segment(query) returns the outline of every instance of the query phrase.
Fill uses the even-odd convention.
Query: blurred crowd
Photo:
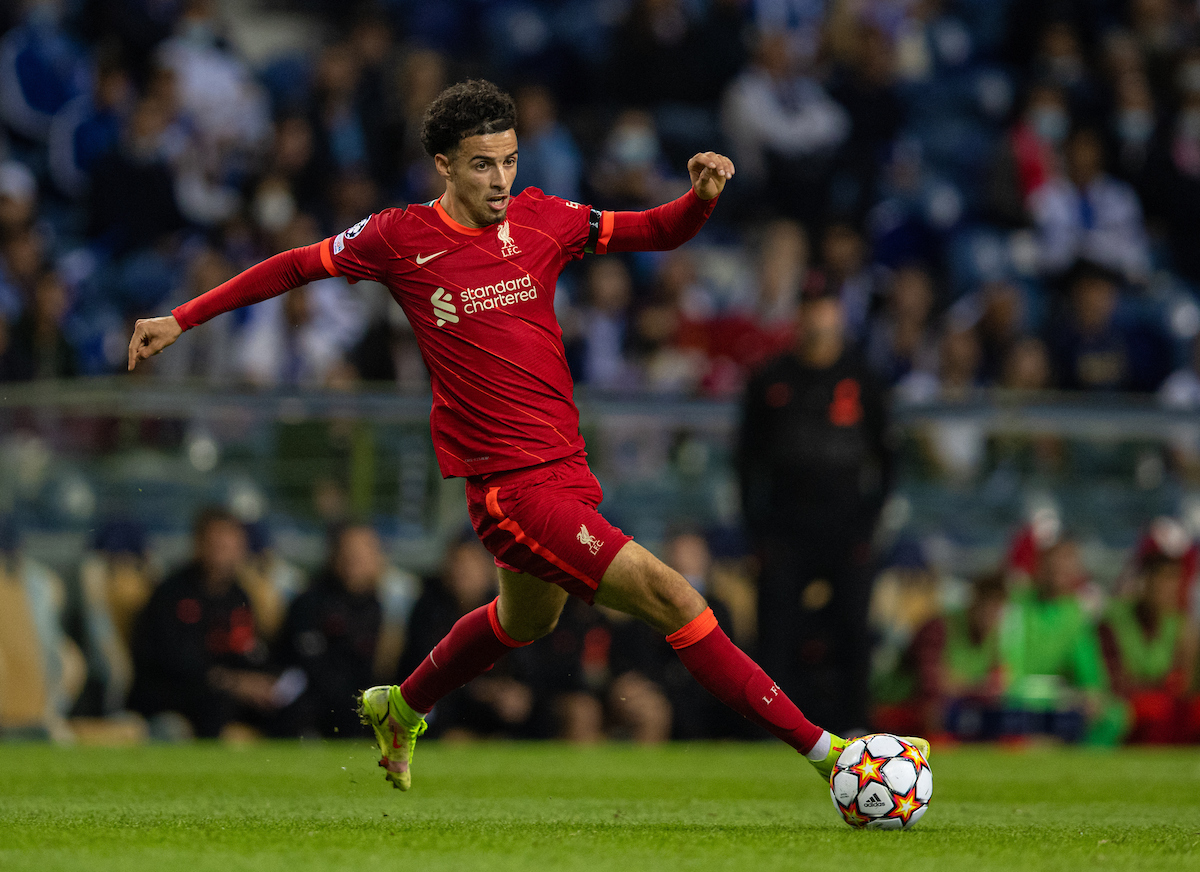
[[[1196,405],[1200,205],[1200,57],[1196,4],[1173,0],[570,0],[468,0],[332,3],[325,0],[18,0],[0,9],[0,380],[104,374],[120,370],[132,318],[165,311],[268,255],[332,235],[382,207],[431,200],[441,189],[417,138],[423,109],[444,85],[471,75],[492,77],[517,95],[521,157],[517,183],[611,209],[646,209],[687,190],[686,159],[701,148],[730,153],[739,173],[700,239],[675,254],[596,258],[565,273],[556,299],[569,360],[579,383],[605,390],[734,396],[757,366],[793,341],[797,298],[809,283],[831,283],[844,302],[851,337],[881,377],[911,403],[959,399],[981,389],[1162,392],[1171,403]],[[250,385],[343,386],[365,378],[423,388],[424,370],[405,319],[380,287],[330,278],[215,322],[159,362],[149,377]],[[304,22],[311,36],[252,51],[244,18],[263,10]]]
[[[223,509],[209,508],[196,517],[191,560],[163,572],[149,556],[141,529],[125,521],[102,526],[75,577],[63,579],[24,553],[13,526],[4,527],[0,551],[0,736],[108,743],[216,738],[239,742],[260,737],[354,738],[364,736],[354,706],[357,690],[406,677],[460,617],[497,596],[497,575],[491,557],[470,535],[448,545],[438,572],[422,579],[391,565],[373,527],[351,522],[331,530],[324,564],[307,574],[278,556],[261,527],[244,525]],[[915,539],[900,537],[887,552],[871,596],[867,651],[871,658],[870,710],[858,729],[923,734],[940,741],[1060,741],[1096,744],[1200,742],[1200,695],[1197,691],[1200,548],[1175,520],[1161,517],[1148,526],[1111,592],[1097,585],[1084,569],[1079,543],[1052,513],[1042,512],[1015,535],[1000,568],[971,580],[952,578]],[[661,637],[628,616],[570,599],[556,630],[538,644],[509,653],[494,669],[439,702],[430,717],[431,735],[449,739],[546,737],[585,744],[612,739],[651,743],[675,739],[753,739],[763,736],[692,681]],[[663,557],[708,599],[722,624],[750,651],[764,646],[756,624],[752,563],[715,554],[702,531],[680,528],[662,545]],[[828,618],[828,581],[817,579],[801,595],[805,611]],[[803,705],[829,713],[828,703],[802,681],[794,691]],[[866,711],[866,698],[837,700],[849,711]],[[794,671],[816,668],[801,649]]]
[[[1036,736],[1105,746],[1125,741],[1156,744],[1200,742],[1200,698],[1195,679],[1200,660],[1200,587],[1197,583],[1199,548],[1178,522],[1162,516],[1147,526],[1111,592],[1094,583],[1083,565],[1080,542],[1065,529],[1055,513],[1042,510],[1014,538],[1000,566],[968,582],[949,586],[916,541],[899,540],[875,589],[871,615],[877,641],[873,674],[876,727],[893,732],[918,732],[944,739],[1025,741]]]
[[[75,577],[63,579],[23,551],[16,528],[6,524],[0,555],[0,737],[42,736],[95,742],[180,741],[196,737],[237,741],[261,736],[346,738],[364,735],[355,710],[356,692],[376,684],[398,682],[415,668],[458,619],[498,594],[494,561],[472,535],[449,543],[438,572],[424,579],[392,566],[373,526],[350,522],[331,530],[324,564],[308,574],[277,555],[263,530],[215,507],[202,510],[195,520],[191,560],[162,572],[150,557],[142,529],[126,521],[102,526]],[[660,636],[626,615],[571,600],[554,632],[538,645],[513,652],[488,673],[440,701],[430,719],[432,735],[446,737],[560,738],[585,743],[612,737],[638,741],[752,736],[752,727],[694,683]],[[754,621],[743,572],[715,562],[705,537],[696,531],[679,529],[665,545],[667,560],[711,600],[732,633],[749,639]]]

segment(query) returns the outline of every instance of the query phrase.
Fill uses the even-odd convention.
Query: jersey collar
[[[441,199],[443,198],[438,198],[434,205],[435,210],[443,222],[453,230],[463,235],[470,236],[478,236],[484,233],[486,228],[474,228],[463,225],[456,221],[447,213],[442,204]]]

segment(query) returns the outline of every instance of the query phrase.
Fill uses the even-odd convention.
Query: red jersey
[[[528,188],[511,200],[505,222],[484,228],[468,228],[451,219],[439,203],[384,210],[321,244],[322,259],[331,273],[383,283],[402,307],[414,331],[432,383],[431,432],[440,470],[444,476],[467,476],[531,466],[580,452],[584,446],[554,302],[557,278],[568,261],[582,257],[591,235],[591,249],[602,253],[611,233],[612,215]]]
[[[331,275],[382,282],[404,310],[414,330],[430,376],[433,397],[430,431],[443,476],[468,476],[524,468],[583,451],[570,375],[553,306],[557,278],[565,264],[587,252],[670,250],[692,238],[711,213],[717,198],[702,201],[692,189],[676,200],[643,212],[603,212],[527,188],[510,202],[505,222],[485,228],[468,228],[454,221],[438,203],[385,210],[322,243],[281,252],[172,311],[184,331],[221,313],[270,298],[305,283]]]

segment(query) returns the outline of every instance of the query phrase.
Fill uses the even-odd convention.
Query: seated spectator
[[[884,381],[893,385],[914,370],[933,369],[936,341],[931,320],[934,302],[934,292],[931,275],[923,266],[909,265],[899,269],[894,273],[886,298],[886,308],[873,323],[866,341],[865,353],[869,364]]]
[[[1144,556],[1139,562],[1136,578],[1138,589],[1135,597],[1112,600],[1100,626],[1100,639],[1113,689],[1128,701],[1132,709],[1132,725],[1128,741],[1156,744],[1200,741],[1200,699],[1191,694],[1197,658],[1197,632],[1180,605],[1180,591],[1184,584],[1184,562],[1182,558],[1158,551]]]
[[[510,737],[526,736],[533,727],[534,694],[526,679],[528,648],[520,648],[510,652],[491,670],[440,700],[427,719],[431,735],[452,738],[504,735]],[[427,580],[422,594],[412,609],[404,651],[400,660],[399,675],[410,675],[459,618],[493,599],[497,592],[497,572],[493,559],[474,537],[456,543],[448,549],[439,578]]]
[[[574,201],[579,201],[582,166],[580,153],[570,133],[557,119],[557,109],[552,92],[545,85],[529,85],[518,90],[516,97],[520,135],[520,158],[521,170],[511,191],[514,196],[526,187],[535,187],[555,196]]]
[[[632,280],[627,266],[620,258],[593,259],[587,266],[583,303],[564,318],[564,338],[568,357],[578,381],[600,390],[621,390],[635,387],[640,379],[637,369],[625,356],[629,338],[629,311],[632,298]]]
[[[826,229],[821,239],[821,267],[826,279],[841,297],[845,313],[847,334],[852,344],[859,347],[865,342],[871,318],[881,304],[887,285],[886,270],[869,262],[867,244],[860,231],[850,223],[834,223]]]
[[[1003,575],[997,574],[976,578],[965,609],[951,609],[920,624],[886,682],[877,682],[880,703],[874,717],[876,728],[892,732],[920,732],[924,735],[948,734],[960,740],[995,739],[1003,735],[1006,727],[1003,696],[1005,687],[999,649],[999,631],[1007,595]]]
[[[294,689],[277,687],[277,677],[266,670],[268,653],[257,633],[248,598],[236,579],[246,560],[246,533],[240,521],[221,509],[207,509],[199,514],[194,527],[194,559],[170,575],[156,589],[135,623],[132,645],[135,677],[128,706],[151,719],[151,734],[163,738],[182,738],[192,734],[205,739],[235,733],[238,723],[275,733],[281,710],[295,699]]]
[[[327,738],[351,738],[361,733],[353,701],[355,694],[364,688],[394,679],[396,662],[380,662],[380,640],[384,619],[380,588],[386,563],[376,530],[366,525],[347,525],[331,536],[331,553],[327,564],[317,575],[309,588],[292,601],[281,636],[283,661],[304,669],[308,687],[301,701],[300,733],[317,733]]]
[[[1000,636],[1001,661],[1007,677],[1006,706],[1021,713],[1021,733],[1047,733],[1069,741],[1083,740],[1094,745],[1117,745],[1127,730],[1128,714],[1124,704],[1111,696],[1095,627],[1077,596],[1079,565],[1078,544],[1069,537],[1063,537],[1040,554],[1030,587],[1012,589]]]
[[[50,738],[69,742],[72,736],[65,719],[83,688],[86,675],[85,661],[77,646],[65,632],[63,620],[66,592],[60,579],[48,568],[22,552],[17,527],[12,517],[0,517],[0,737]]]
[[[1026,96],[1024,109],[999,146],[991,167],[987,184],[987,204],[992,217],[999,222],[1012,226],[1021,226],[1027,223],[1027,207],[1033,194],[1061,173],[1061,148],[1070,130],[1071,122],[1070,112],[1064,92],[1048,83],[1033,85]]]
[[[1022,392],[1034,392],[1046,390],[1051,386],[1051,372],[1049,358],[1045,344],[1040,339],[1030,336],[1025,336],[1015,340],[1004,358],[997,386],[1006,390]]]
[[[850,137],[850,116],[829,95],[803,62],[783,32],[762,33],[753,62],[729,85],[722,103],[722,129],[732,146],[732,156],[745,187],[759,193],[779,212],[807,223],[821,219],[825,209],[827,175],[837,149]]]
[[[1056,176],[1032,193],[1029,206],[1039,234],[1041,268],[1048,275],[1060,275],[1082,257],[1119,273],[1131,281],[1144,281],[1150,270],[1149,249],[1141,205],[1135,192],[1127,183],[1114,178],[1106,172],[1102,140],[1095,130],[1083,127],[1073,133],[1065,144],[1066,172]]]
[[[8,347],[4,354],[9,361],[5,367],[7,379],[20,381],[65,378],[76,375],[78,371],[76,352],[62,328],[68,309],[67,290],[61,276],[56,272],[47,270],[36,281],[30,306],[10,330]]]
[[[694,395],[702,386],[710,393],[731,393],[741,389],[739,378],[723,379],[714,369],[709,354],[714,303],[697,275],[694,255],[685,250],[668,254],[661,263],[651,290],[650,299],[637,313],[634,323],[635,329],[634,348],[644,372],[644,385],[653,392]]]
[[[24,5],[21,21],[0,39],[0,120],[24,137],[37,142],[44,142],[56,112],[83,89],[88,76],[87,59],[82,46],[69,36],[61,21],[67,4],[43,2],[11,5]]]
[[[1049,338],[1059,385],[1069,390],[1116,391],[1155,391],[1170,371],[1171,350],[1161,327],[1150,323],[1138,323],[1120,309],[1119,275],[1096,262],[1080,261],[1072,270],[1067,280],[1069,296],[1064,313],[1050,325]]]
[[[607,208],[640,210],[650,208],[680,196],[683,183],[670,175],[653,115],[645,111],[631,109],[621,113],[613,123],[605,140],[599,160],[595,161],[589,182]]]
[[[137,524],[126,521],[108,521],[99,528],[90,549],[84,556],[79,569],[79,579],[90,684],[97,699],[90,707],[91,714],[114,715],[124,710],[133,680],[131,645],[134,620],[145,606],[152,592],[155,579],[148,565],[144,530]]]
[[[80,200],[87,193],[92,169],[98,159],[117,147],[125,120],[131,106],[133,94],[129,73],[115,53],[110,51],[98,57],[94,83],[90,93],[81,94],[65,105],[56,115],[50,129],[48,147],[49,169],[51,177],[58,189],[74,200]]]

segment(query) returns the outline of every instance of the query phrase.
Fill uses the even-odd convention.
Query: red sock
[[[822,736],[823,730],[811,723],[755,662],[732,643],[718,625],[712,610],[708,609],[679,630],[666,637],[687,669],[710,693],[748,719],[760,725],[801,753],[808,753]]]
[[[500,626],[497,613],[497,599],[487,605],[480,607],[459,619],[449,632],[401,685],[401,692],[405,700],[413,710],[423,714],[428,713],[439,699],[486,671],[504,654],[513,648],[531,644],[513,639]]]

